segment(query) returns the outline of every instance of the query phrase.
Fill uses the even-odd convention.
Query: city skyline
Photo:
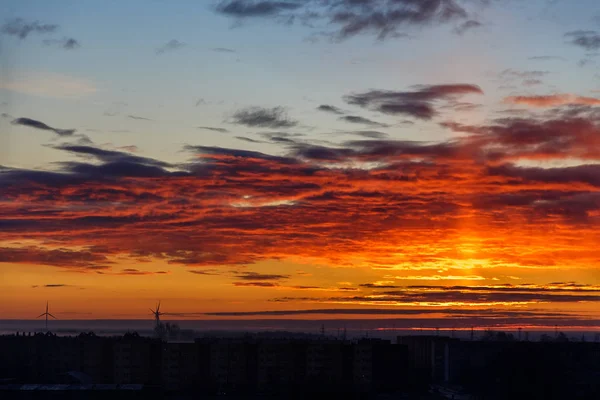
[[[390,318],[430,321],[453,318],[457,329],[470,327],[473,318],[510,327],[598,330],[600,291],[600,78],[600,5],[593,1],[443,0],[326,0],[167,2],[55,2],[10,0],[0,21],[0,319],[34,319],[47,301],[57,319],[152,319],[148,309],[161,301],[165,318],[281,319]]]

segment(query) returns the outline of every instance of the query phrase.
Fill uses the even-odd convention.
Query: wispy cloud
[[[380,40],[407,36],[399,29],[414,26],[424,26],[440,24],[468,19],[468,12],[454,0],[421,1],[407,0],[383,1],[368,1],[342,0],[333,2],[316,0],[294,1],[282,1],[268,0],[257,2],[241,0],[221,0],[214,9],[218,13],[239,20],[257,19],[264,20],[270,20],[280,23],[290,24],[297,20],[307,26],[318,27],[320,34],[338,40],[342,40],[359,35],[371,35]],[[327,31],[325,27],[334,27],[334,31]]]
[[[236,53],[236,50],[235,50],[228,48],[218,47],[216,48],[212,48],[211,50],[215,52],[226,53]]]
[[[480,22],[475,20],[469,20],[464,22],[458,26],[454,29],[454,32],[459,35],[462,35],[468,31],[478,28],[482,27],[484,25]]]
[[[4,247],[0,248],[0,263],[8,263],[31,264],[54,266],[73,270],[94,271],[108,269],[111,263],[106,256],[89,251],[78,251],[61,248],[56,249],[30,246],[28,247]]]
[[[62,39],[52,39],[44,40],[43,43],[48,46],[58,46],[65,49],[70,50],[76,49],[82,46],[81,45],[77,40],[73,38],[68,38],[66,37]]]
[[[18,125],[32,128],[40,130],[52,131],[53,132],[60,136],[71,136],[77,131],[74,129],[60,129],[54,128],[40,121],[28,118],[18,118],[10,122],[14,125]]]
[[[133,115],[128,115],[127,118],[136,120],[151,121],[152,121],[152,119],[144,117]]]
[[[340,115],[345,113],[340,109],[337,107],[330,105],[319,105],[321,106],[317,107],[317,110],[334,114],[337,114]]]
[[[551,95],[527,96],[511,96],[504,99],[506,103],[526,105],[534,107],[555,107],[565,105],[587,105],[591,106],[600,105],[600,99],[590,97],[578,96],[571,94],[555,94]]]
[[[387,127],[388,125],[377,122],[360,116],[348,115],[349,116],[344,116],[339,118],[340,120],[351,123],[355,124],[359,124],[371,126],[382,127]]]
[[[204,275],[211,276],[220,275],[220,273],[215,269],[205,269],[201,270],[188,270],[188,272],[193,274],[200,275]]]
[[[395,279],[400,280],[427,280],[431,281],[442,280],[452,280],[475,281],[479,281],[486,280],[486,278],[482,276],[474,275],[413,275],[408,275],[406,276],[396,276]]]
[[[206,130],[222,133],[227,133],[230,131],[224,128],[210,127],[204,126],[200,126],[196,128]]]
[[[287,114],[286,110],[282,107],[269,108],[253,107],[249,107],[235,112],[232,117],[232,123],[243,125],[250,127],[270,128],[275,129],[292,127],[297,125],[297,121],[290,119]]]
[[[419,119],[429,120],[436,116],[438,112],[433,104],[441,100],[452,102],[458,97],[470,94],[476,94],[480,95],[484,93],[478,86],[469,84],[449,84],[447,85],[419,85],[415,86],[413,91],[400,91],[372,90],[365,92],[348,95],[344,98],[348,104],[355,105],[375,111],[391,115],[404,115]]]
[[[233,284],[234,286],[247,287],[274,287],[278,286],[278,284],[271,282],[253,281],[251,282],[234,282]]]
[[[412,308],[408,309],[386,308],[331,308],[327,309],[310,309],[288,310],[270,310],[248,311],[214,312],[202,313],[202,315],[217,316],[227,316],[231,317],[242,316],[283,316],[306,315],[401,315],[409,316],[413,315],[444,314],[449,316],[462,317],[470,315],[477,315],[489,317],[534,317],[538,316],[542,318],[555,317],[572,317],[572,315],[567,313],[548,313],[541,311],[517,310],[483,309],[435,308]]]
[[[556,56],[552,56],[547,55],[543,56],[535,56],[529,57],[530,60],[547,61],[557,60],[558,61],[565,61],[565,59],[564,57]]]
[[[234,137],[239,140],[244,141],[250,143],[265,143],[264,141],[251,138],[247,137],[238,136]]]
[[[33,285],[32,288],[41,288],[39,287],[46,288],[59,288],[66,287],[70,287],[73,285],[63,284],[46,284],[44,285]]]
[[[596,31],[590,31],[578,30],[566,33],[565,35],[571,42],[571,43],[588,51],[600,50],[600,33]]]
[[[110,274],[123,275],[139,276],[158,275],[165,275],[170,273],[167,271],[145,271],[133,268],[126,268],[124,269],[123,269],[119,272],[112,273]],[[102,272],[103,274],[107,274],[109,272]]]
[[[236,274],[237,278],[244,280],[258,281],[277,280],[287,279],[291,277],[289,275],[273,274],[264,274],[253,272],[244,272]]]
[[[158,47],[155,51],[156,55],[161,55],[165,53],[174,51],[181,48],[185,46],[186,44],[175,39],[173,39]]]
[[[217,5],[216,10],[220,13],[231,16],[243,18],[248,17],[265,17],[275,15],[282,11],[298,9],[303,5],[290,1],[267,1],[253,2],[241,0],[226,0]]]
[[[59,26],[55,24],[42,23],[38,21],[27,21],[21,18],[15,18],[4,23],[0,29],[1,33],[6,35],[15,36],[21,39],[26,39],[31,33],[40,34],[54,33],[57,30]]]

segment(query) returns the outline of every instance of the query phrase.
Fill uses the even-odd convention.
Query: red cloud
[[[552,268],[556,265],[597,268],[599,197],[600,128],[593,118],[574,117],[557,119],[507,118],[484,125],[444,124],[449,128],[466,134],[458,138],[438,143],[383,140],[365,140],[348,142],[336,147],[290,141],[285,157],[243,150],[209,147],[187,147],[196,157],[188,164],[178,166],[122,152],[97,149],[87,146],[61,146],[60,150],[96,158],[92,161],[70,162],[60,171],[1,170],[0,242],[29,241],[45,243],[45,247],[6,247],[0,254],[0,262],[37,264],[82,269],[108,268],[116,258],[159,260],[176,265],[216,267],[253,264],[262,260],[304,259],[331,265],[445,271],[438,276],[482,276],[486,274],[460,271],[466,264],[491,268]],[[289,275],[289,270],[279,273],[235,276],[238,285],[261,284],[270,288]],[[562,160],[571,158],[586,159],[586,165],[546,168],[527,166],[523,163],[542,159]],[[477,251],[461,253],[459,243],[477,243]],[[397,276],[426,276],[431,274],[412,270]],[[301,287],[290,277],[285,287]]]

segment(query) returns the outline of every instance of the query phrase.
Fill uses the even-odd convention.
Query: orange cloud
[[[566,105],[587,105],[591,106],[600,105],[600,99],[589,97],[578,96],[570,94],[555,94],[553,95],[529,96],[513,96],[507,97],[503,100],[507,103],[525,105],[533,107],[545,108]]]
[[[486,278],[482,276],[474,275],[459,276],[457,275],[440,275],[422,276],[418,276],[412,275],[410,276],[396,276],[395,279],[400,280],[455,280],[474,281],[485,280]]]
[[[451,140],[436,142],[412,142],[376,139],[351,141],[335,146],[288,139],[281,156],[237,149],[203,146],[186,146],[193,157],[187,164],[175,164],[128,153],[89,146],[59,145],[56,150],[84,157],[60,165],[61,169],[44,171],[2,167],[0,177],[0,262],[13,268],[37,266],[92,273],[135,275],[160,274],[155,278],[140,281],[170,280],[180,268],[190,267],[180,282],[187,279],[213,279],[225,290],[256,293],[253,297],[276,291],[352,292],[356,287],[333,287],[338,282],[383,281],[380,288],[361,286],[360,296],[319,297],[308,301],[355,304],[444,306],[523,305],[546,303],[578,304],[594,298],[543,292],[517,294],[495,289],[493,295],[462,289],[432,291],[412,288],[410,293],[361,294],[389,286],[380,274],[423,280],[491,280],[496,276],[534,276],[539,280],[551,272],[561,281],[574,270],[591,277],[600,267],[598,254],[600,203],[600,122],[588,115],[559,115],[548,118],[505,118],[481,125],[445,123],[444,128],[463,134]],[[294,274],[297,268],[244,273],[244,268],[273,261],[318,265],[324,268]],[[113,270],[138,260],[159,264],[156,268]],[[538,160],[562,161],[575,159],[579,162],[569,166],[540,167]],[[325,267],[361,269],[362,275],[334,274]]]

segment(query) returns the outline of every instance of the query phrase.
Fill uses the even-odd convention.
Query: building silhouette
[[[71,337],[61,337],[48,333],[0,336],[0,399],[33,390],[40,393],[78,390],[89,398],[128,391],[129,396],[151,398],[161,393],[173,393],[215,395],[279,395],[289,398],[336,392],[349,398],[385,393],[403,393],[437,391],[438,395],[459,397],[468,392],[472,399],[519,399],[523,393],[528,393],[527,399],[597,399],[600,392],[600,343],[559,341],[531,342],[514,340],[500,335],[491,340],[466,341],[444,336],[399,336],[396,343],[374,338],[353,341],[320,336],[311,338],[246,336],[231,338],[203,338],[192,341],[167,341],[129,333],[120,337],[102,337],[89,333]]]

